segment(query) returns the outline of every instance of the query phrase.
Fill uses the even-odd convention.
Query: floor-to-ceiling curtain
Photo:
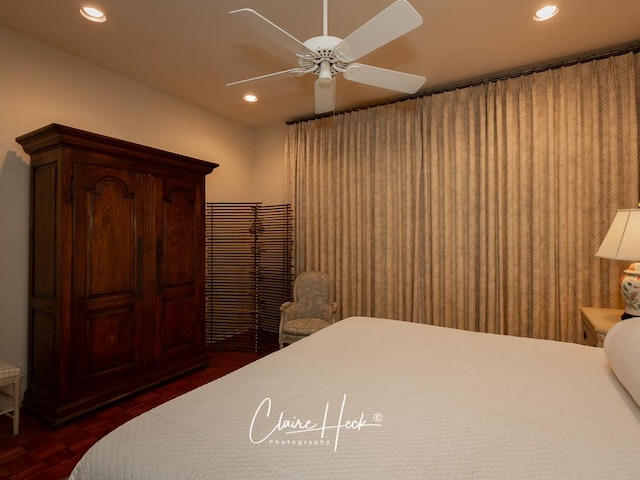
[[[638,121],[638,55],[629,53],[363,110],[290,125],[286,146],[287,193],[296,217],[296,271],[323,270],[332,277],[341,316],[360,315],[384,317],[482,331],[572,341],[580,338],[580,306],[620,306],[617,278],[625,264],[596,258],[594,254],[617,209],[636,207],[639,197]]]

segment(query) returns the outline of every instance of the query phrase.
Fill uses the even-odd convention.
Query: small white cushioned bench
[[[0,387],[7,385],[13,385],[13,395],[8,394],[0,390],[0,414],[5,414],[13,417],[13,434],[18,436],[19,427],[20,389],[21,375],[22,373],[19,367],[6,361],[0,360]]]

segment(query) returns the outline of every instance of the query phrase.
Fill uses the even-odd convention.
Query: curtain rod
[[[556,69],[581,63],[608,58],[629,53],[640,53],[640,39],[632,42],[590,51],[582,54],[560,58],[556,60],[533,64],[499,72],[489,75],[424,90],[412,95],[395,100],[378,103],[363,104],[336,112],[320,115],[311,115],[284,122],[288,125],[296,124],[365,109],[398,103],[412,99],[421,98],[460,89],[472,87],[484,84]]]

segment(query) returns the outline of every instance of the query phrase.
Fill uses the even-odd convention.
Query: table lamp
[[[640,208],[634,209],[619,209],[603,241],[595,255],[602,258],[617,260],[624,260],[634,262],[625,270],[623,275],[620,279],[621,294],[625,305],[622,319],[640,316]]]

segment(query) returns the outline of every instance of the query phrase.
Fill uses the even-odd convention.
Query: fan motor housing
[[[315,53],[313,56],[309,54],[299,55],[299,65],[304,69],[308,70],[320,65],[324,62],[329,62],[332,73],[342,73],[349,63],[343,56],[337,55],[336,48],[343,40],[340,38],[332,36],[317,36],[307,40],[303,43],[308,49]]]

